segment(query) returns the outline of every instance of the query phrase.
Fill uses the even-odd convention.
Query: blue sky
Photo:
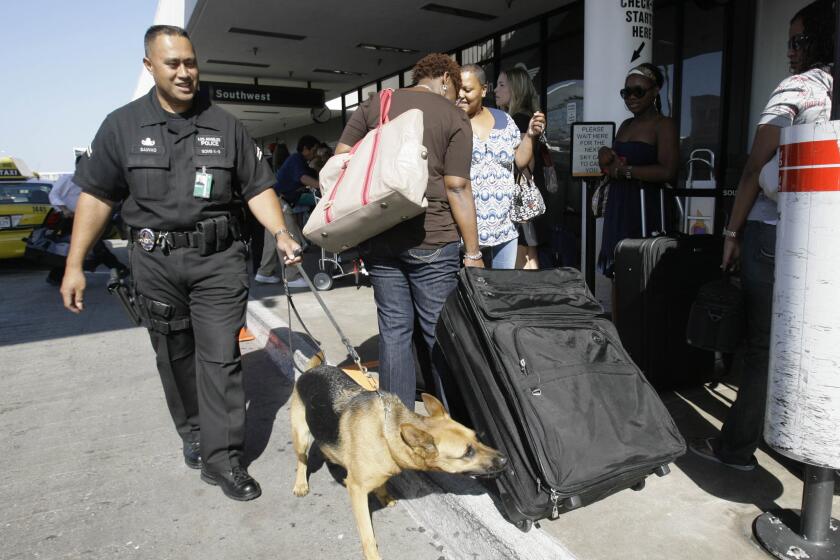
[[[142,65],[144,32],[153,22],[157,0],[81,0],[74,2],[63,0],[25,0],[3,3],[3,30],[0,34],[0,114],[2,118],[0,129],[0,153],[23,158],[34,171],[71,171],[73,167],[73,146],[88,146],[107,113],[131,100]]]

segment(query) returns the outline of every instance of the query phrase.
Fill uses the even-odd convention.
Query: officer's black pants
[[[225,470],[239,463],[244,441],[245,405],[238,337],[239,330],[244,325],[248,292],[248,279],[246,266],[247,250],[243,241],[235,241],[227,250],[202,258],[194,248],[179,248],[166,255],[157,247],[151,254],[134,244],[130,251],[130,264],[137,292],[150,299],[170,304],[176,309],[173,319],[189,317],[192,323],[188,330],[166,334],[150,330],[150,337],[157,356],[157,364],[168,406],[177,430],[184,441],[200,441],[203,462],[212,469]]]

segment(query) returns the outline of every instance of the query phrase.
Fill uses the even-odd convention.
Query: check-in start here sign
[[[580,122],[572,124],[571,161],[571,173],[573,177],[597,177],[602,175],[598,160],[598,151],[602,146],[612,147],[615,133],[615,124],[611,122]]]

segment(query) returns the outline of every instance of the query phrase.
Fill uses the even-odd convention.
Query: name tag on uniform
[[[194,185],[194,190],[193,194],[195,198],[209,199],[212,191],[213,175],[206,172],[206,168],[202,167],[202,171],[196,173]]]

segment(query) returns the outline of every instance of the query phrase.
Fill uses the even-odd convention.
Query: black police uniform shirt
[[[193,231],[197,222],[208,218],[229,214],[240,218],[239,211],[244,203],[274,185],[273,173],[258,148],[237,119],[222,109],[197,98],[193,109],[182,115],[169,114],[161,108],[154,86],[148,94],[116,110],[107,116],[97,133],[89,151],[80,161],[73,179],[87,194],[116,203],[123,201],[122,218],[132,229],[146,228],[168,231]],[[211,193],[208,199],[194,196],[196,173],[204,171],[213,176]]]

